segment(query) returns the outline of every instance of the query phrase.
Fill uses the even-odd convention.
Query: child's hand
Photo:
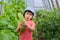
[[[21,25],[22,27],[22,23],[19,22],[18,24],[18,28],[17,26],[16,32],[19,32],[20,30],[21,27],[22,29]]]
[[[19,29],[20,27],[21,29],[22,23],[19,22],[18,25]]]
[[[25,22],[27,21],[23,22],[23,26],[27,26],[27,22]]]
[[[35,29],[35,25],[34,23],[31,27],[25,20],[24,25],[30,29],[32,31],[36,30]]]

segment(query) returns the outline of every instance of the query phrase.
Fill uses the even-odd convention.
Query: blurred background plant
[[[60,40],[60,10],[59,10],[55,8],[54,9],[49,11],[47,10],[41,10],[37,11],[37,17],[38,15],[37,20],[37,24],[38,36],[38,40]]]
[[[24,0],[5,0],[7,1],[2,0],[0,3],[2,5],[3,9],[1,10],[3,10],[1,15],[0,16],[0,40],[18,40],[18,36],[16,32],[15,34],[15,31],[17,27],[17,25],[19,21],[17,14],[19,13],[23,13],[23,12],[25,8],[26,7],[25,2]]]

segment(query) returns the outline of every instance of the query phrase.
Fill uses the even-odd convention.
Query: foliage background
[[[4,0],[2,0],[0,3],[1,4],[3,8],[2,15],[0,15],[0,40],[18,40],[19,38],[18,39],[18,35],[19,34],[15,33],[17,26],[17,25],[19,21],[17,14],[19,13],[23,13],[23,12],[25,8],[26,7],[25,2],[24,0],[6,0],[4,3]]]
[[[38,21],[37,24],[38,36],[38,40],[60,40],[60,10],[59,10],[55,8],[49,11],[47,10],[41,10],[37,11],[37,17],[38,15],[37,20]]]

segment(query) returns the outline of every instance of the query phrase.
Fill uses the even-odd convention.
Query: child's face
[[[32,16],[33,16],[32,13],[28,12],[26,12],[25,15],[25,19],[27,20],[31,20]]]

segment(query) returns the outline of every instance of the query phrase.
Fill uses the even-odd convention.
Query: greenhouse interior
[[[34,13],[36,14],[34,16],[32,16],[32,21],[34,21],[36,27],[33,28],[31,25],[31,30],[29,29],[32,32],[32,36],[30,35],[33,39],[31,39],[31,40],[60,40],[60,0],[0,0],[0,40],[27,40],[27,39],[30,40],[30,39],[27,38],[27,39],[24,39],[23,37],[20,39],[20,37],[21,36],[20,33],[21,33],[20,31],[17,34],[16,29],[17,29],[18,25],[19,22],[22,22],[22,23],[26,21],[24,18],[24,15],[23,14],[24,14],[24,11],[26,13],[25,9],[26,10],[26,8],[30,7],[30,8],[33,8],[33,9],[31,9],[32,11],[29,11],[30,13],[33,13],[32,11],[33,11],[33,9],[34,9],[35,12]],[[23,30],[25,29],[25,31],[28,32],[26,31],[26,28],[22,29]],[[28,24],[24,25],[25,27]],[[34,31],[32,31],[35,28],[35,30]],[[25,38],[28,36],[26,35],[26,37]],[[20,13],[20,14],[19,13]],[[29,18],[28,18],[29,19]],[[28,23],[29,24],[29,23]],[[32,24],[31,24],[32,25]]]

